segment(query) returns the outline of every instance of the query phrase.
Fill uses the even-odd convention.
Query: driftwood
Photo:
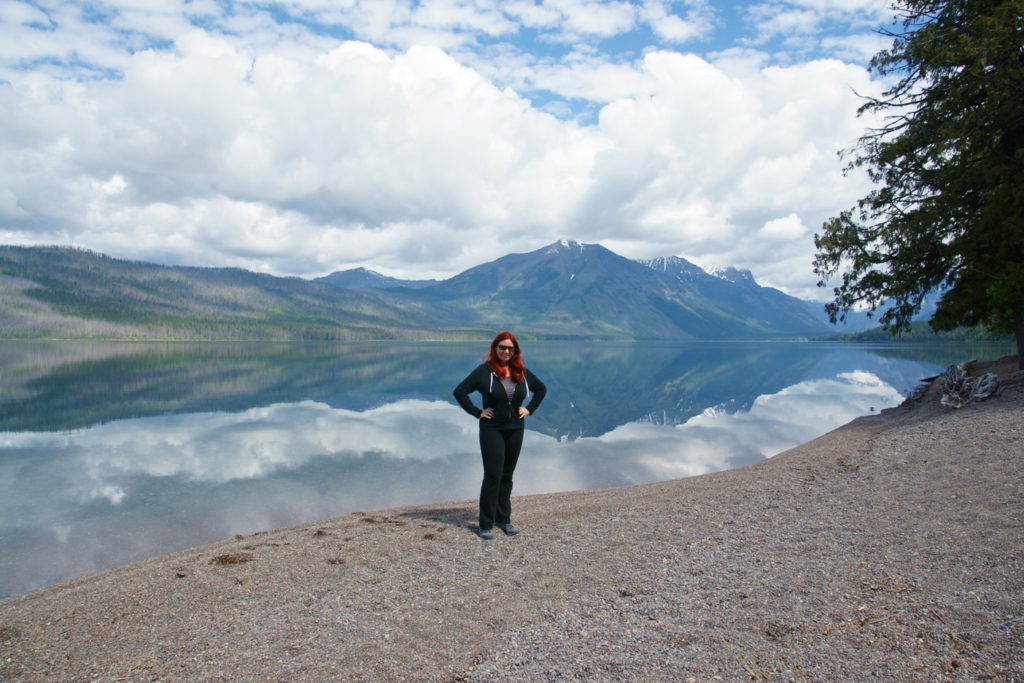
[[[998,387],[997,375],[993,373],[987,373],[974,377],[968,377],[966,368],[970,363],[965,363],[961,365],[949,365],[941,376],[943,382],[942,389],[941,405],[951,408],[958,409],[973,401],[980,401],[994,394]]]

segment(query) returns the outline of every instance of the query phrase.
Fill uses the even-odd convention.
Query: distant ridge
[[[383,275],[375,271],[360,267],[343,271],[338,271],[316,279],[313,281],[322,282],[337,287],[358,290],[371,290],[397,288],[419,289],[437,284],[438,280],[431,279],[427,280],[403,280]]]
[[[0,338],[53,338],[326,339],[333,340],[384,339],[487,339],[496,329],[512,329],[526,337],[655,340],[799,338],[833,333],[820,307],[757,284],[750,272],[729,268],[712,274],[678,256],[635,262],[596,244],[560,241],[527,253],[509,254],[442,281],[403,281],[364,269],[345,270],[313,281],[272,276],[233,268],[172,267],[121,260],[75,248],[0,246]]]
[[[766,330],[777,329],[803,332],[809,334],[822,334],[829,329],[824,320],[823,304],[816,304],[821,312],[815,315],[807,302],[788,295],[776,289],[760,286],[749,271],[732,268],[705,269],[679,257],[674,256],[641,261],[645,265],[664,274],[686,288],[692,288],[706,298],[716,302]]]
[[[0,246],[0,338],[257,339],[335,340],[436,338],[436,319],[405,303],[295,278],[276,277],[235,268],[172,267],[116,259],[77,248]]]

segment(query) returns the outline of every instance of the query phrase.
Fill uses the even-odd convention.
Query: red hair
[[[513,380],[519,383],[523,383],[525,366],[523,362],[520,346],[515,336],[511,332],[503,331],[498,333],[492,341],[485,361],[499,378],[504,378],[507,374],[511,374]],[[498,363],[497,346],[501,341],[511,341],[516,349],[506,366]]]

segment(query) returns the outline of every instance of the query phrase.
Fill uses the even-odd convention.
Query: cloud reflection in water
[[[315,400],[277,404],[235,412],[211,412],[128,419],[63,433],[8,432],[0,435],[0,536],[6,550],[0,566],[0,596],[15,594],[64,579],[177,549],[246,533],[363,510],[402,505],[476,498],[481,474],[475,423],[451,402],[403,399],[361,412],[336,408]],[[517,477],[516,494],[589,489],[670,479],[750,464],[815,437],[858,416],[900,402],[900,393],[871,373],[861,371],[797,383],[776,393],[759,396],[745,413],[711,408],[679,425],[658,424],[654,418],[625,423],[599,436],[568,441],[529,430]]]
[[[528,458],[517,480],[518,493],[598,488],[666,480],[749,465],[810,440],[859,416],[897,404],[903,399],[899,392],[870,373],[852,371],[831,379],[800,382],[777,393],[758,397],[747,412],[732,412],[711,408],[679,425],[667,426],[641,421],[624,424],[601,436],[556,445],[533,433],[528,434]]]

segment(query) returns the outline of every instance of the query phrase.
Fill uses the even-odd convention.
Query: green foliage
[[[994,333],[980,325],[971,327],[961,327],[951,330],[937,330],[921,321],[915,321],[902,328],[898,336],[900,340],[912,342],[967,342],[1000,343],[1009,342],[1012,338],[1008,336]],[[822,336],[817,340],[825,340],[878,343],[893,340],[893,331],[880,327],[857,332]]]
[[[841,271],[841,280],[827,309],[834,322],[860,303],[885,309],[878,320],[894,333],[906,330],[928,291],[945,291],[930,324],[936,331],[981,324],[993,332],[1015,334],[1020,355],[1024,341],[1024,176],[1024,0],[899,0],[896,7],[903,17],[903,31],[893,35],[893,47],[876,55],[871,66],[879,75],[897,79],[880,99],[868,99],[860,111],[883,114],[883,126],[868,131],[860,140],[849,168],[865,168],[878,187],[851,209],[827,221],[815,239],[817,250],[814,266],[822,285]]]

